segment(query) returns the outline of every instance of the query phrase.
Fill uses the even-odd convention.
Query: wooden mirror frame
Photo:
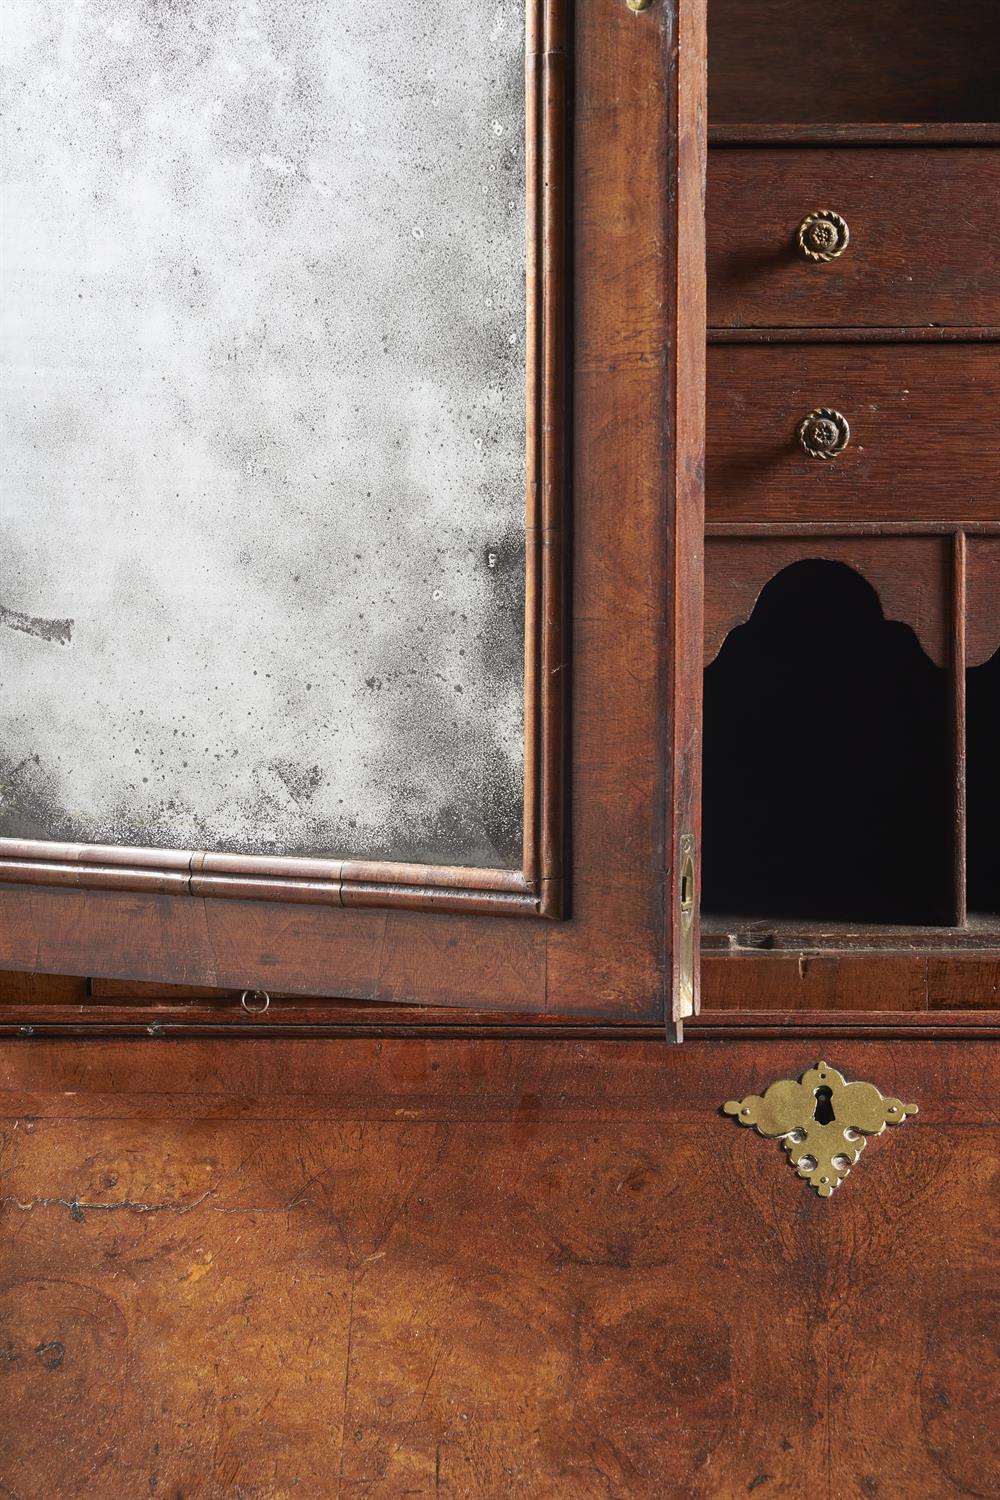
[[[563,458],[566,418],[567,178],[567,12],[542,0],[525,0],[525,291],[526,441],[525,464],[524,772],[521,870],[491,869],[374,860],[244,854],[0,837],[0,882],[211,897],[247,898],[344,907],[383,906],[551,917],[558,915],[560,902],[562,771],[562,544],[566,495]]]
[[[680,876],[679,848],[697,845],[702,631],[705,310],[704,281],[705,57],[704,0],[659,0],[637,13],[624,0],[574,7],[566,0],[531,0],[528,61],[534,272],[529,318],[535,352],[528,551],[529,584],[527,706],[531,724],[524,867],[514,874],[316,862],[236,861],[226,856],[161,855],[149,866],[131,850],[4,849],[0,913],[0,968],[333,998],[329,1016],[341,1000],[422,1004],[522,1015],[582,1016],[661,1024],[697,1008],[697,960],[681,984],[682,954],[697,955],[697,893]]]

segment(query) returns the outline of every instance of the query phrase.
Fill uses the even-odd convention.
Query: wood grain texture
[[[708,460],[706,483],[706,513],[711,520],[907,520],[998,521],[1000,514],[1000,433],[992,417],[1000,398],[1000,365],[991,346],[958,346],[854,349],[827,346],[710,348],[707,426]],[[796,436],[798,422],[816,407],[840,410],[851,424],[851,445],[835,460],[817,461],[803,454]]]
[[[743,328],[975,327],[1000,325],[1000,264],[993,227],[994,206],[1000,197],[1000,152],[992,149],[818,149],[714,150],[710,153],[707,205],[709,324],[714,327]],[[849,223],[850,243],[840,258],[827,264],[808,261],[796,245],[797,229],[807,214],[818,208],[833,209]]]
[[[23,1006],[30,1007],[36,1005],[57,1006],[78,1004],[86,1000],[90,992],[90,981],[83,977],[11,972],[1,972],[0,977],[0,1006],[16,1008]]]
[[[927,957],[919,955],[879,955],[869,952],[854,955],[813,953],[805,954],[706,955],[703,959],[703,990],[706,1007],[714,1011],[773,1010],[777,1012],[800,1011],[916,1012],[927,1009]]]
[[[805,1012],[909,1013],[993,1009],[1000,1003],[1000,955],[887,952],[707,954],[703,957],[703,992],[705,1008],[713,1013],[746,1011]],[[949,941],[945,933],[939,940],[942,947]]]
[[[675,156],[668,158],[668,175],[676,171],[676,192],[666,191],[676,216],[667,239],[674,264],[668,278],[672,292],[675,362],[665,429],[669,435],[668,492],[673,539],[667,613],[671,631],[668,657],[670,734],[666,842],[671,869],[667,897],[668,950],[671,956],[672,1021],[677,1024],[699,1012],[700,976],[696,960],[691,966],[683,957],[698,954],[700,909],[702,665],[705,498],[706,302],[705,244],[706,220],[707,10],[705,0],[685,0],[676,13],[678,69],[670,138],[676,140]],[[678,853],[685,839],[690,849],[691,914],[683,909]]]
[[[966,664],[971,669],[987,663],[1000,648],[1000,537],[969,537],[968,543],[967,572],[968,605],[966,651]]]
[[[833,1202],[823,1203],[790,1171],[781,1149],[720,1117],[721,1101],[808,1067],[820,1043],[530,1043],[362,1040],[326,1043],[19,1046],[1,1055],[5,1274],[2,1291],[3,1485],[22,1500],[156,1494],[207,1500],[419,1496],[666,1500],[732,1500],[747,1494],[925,1500],[992,1494],[1000,1480],[991,1409],[996,1397],[997,1078],[995,1045],[841,1042],[830,1062],[920,1104],[920,1118],[872,1142]]]
[[[953,583],[950,538],[933,536],[828,536],[818,529],[816,533],[796,536],[709,537],[706,544],[705,595],[705,664],[715,659],[729,631],[748,620],[764,585],[783,569],[805,558],[818,558],[847,565],[866,579],[879,595],[885,618],[909,624],[929,658],[942,668],[951,665],[951,600]]]
[[[793,123],[756,122],[746,123],[721,123],[710,120],[708,134],[709,146],[877,146],[881,145],[912,146],[1000,145],[1000,123],[959,121],[939,122],[873,122],[816,121]]]
[[[729,1017],[751,1027],[780,1016],[787,1032],[806,1034],[819,1023],[838,1035],[857,1022],[906,1027],[933,1011],[945,1027],[980,1012],[984,1026],[1000,1008],[1000,948],[981,934],[979,945],[960,945],[973,934],[925,930],[878,934],[869,927],[836,937],[833,933],[794,934],[752,927],[723,944],[709,926],[709,946],[701,958],[707,1034],[716,1035]],[[333,1000],[324,997],[273,993],[265,1015],[243,1009],[240,990],[0,973],[0,1036],[109,1035],[162,1038],[214,1034],[237,1040],[285,1034],[408,1035],[534,1036],[659,1037],[657,1023],[630,1022],[596,1023],[569,1016],[544,1016],[527,1012],[468,1012],[458,1017],[453,1009]]]
[[[760,0],[752,6],[740,0],[714,0],[710,9],[711,117],[721,123],[888,123],[997,121],[995,59],[1000,43],[1000,14],[976,0],[954,0],[945,17],[937,0],[844,0],[824,16],[822,36],[817,34],[815,13],[794,0]]]

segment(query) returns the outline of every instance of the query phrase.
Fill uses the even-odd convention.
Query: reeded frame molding
[[[569,0],[525,0],[526,340],[524,781],[522,867],[516,870],[297,856],[235,855],[198,851],[0,838],[0,884],[67,887],[260,900],[349,908],[374,907],[552,918],[562,915],[564,796],[564,556],[568,393],[568,221]]]

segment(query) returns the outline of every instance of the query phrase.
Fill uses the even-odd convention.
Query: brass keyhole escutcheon
[[[820,263],[827,263],[839,258],[847,250],[850,240],[850,231],[846,219],[828,208],[812,211],[802,222],[797,233],[798,249],[807,260]]]
[[[838,457],[850,443],[850,425],[843,414],[833,408],[818,408],[809,413],[799,424],[797,434],[800,446],[807,456],[819,460],[828,460]]]
[[[822,1198],[830,1197],[857,1161],[866,1143],[866,1135],[880,1135],[888,1125],[897,1125],[918,1112],[918,1107],[884,1095],[872,1084],[860,1081],[848,1083],[841,1073],[821,1060],[797,1081],[785,1079],[771,1084],[762,1095],[747,1095],[740,1101],[730,1100],[723,1107],[724,1113],[734,1117],[739,1124],[754,1127],[760,1135],[780,1139],[799,1176],[808,1180]]]

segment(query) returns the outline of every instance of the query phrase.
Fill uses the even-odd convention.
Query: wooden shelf
[[[885,521],[862,519],[854,521],[803,520],[757,521],[750,520],[718,521],[709,519],[705,524],[705,535],[712,537],[758,537],[763,538],[809,536],[813,537],[838,536],[954,536],[961,533],[970,536],[1000,536],[1000,521],[966,522],[922,520],[916,519]]]
[[[849,344],[973,343],[1000,342],[1000,329],[988,326],[974,327],[956,327],[931,325],[896,328],[855,326],[821,327],[773,327],[757,326],[727,327],[709,326],[706,337],[709,344],[817,344],[826,343]]]
[[[831,124],[814,124],[802,123],[768,124],[742,123],[709,125],[708,138],[710,147],[823,146],[903,146],[1000,145],[1000,122],[885,123]]]
[[[702,918],[702,950],[707,953],[745,953],[764,952],[781,953],[868,950],[902,953],[913,952],[1000,952],[1000,917],[971,917],[965,926],[884,926],[838,922],[824,923],[784,922],[758,918],[744,919],[706,914]]]

